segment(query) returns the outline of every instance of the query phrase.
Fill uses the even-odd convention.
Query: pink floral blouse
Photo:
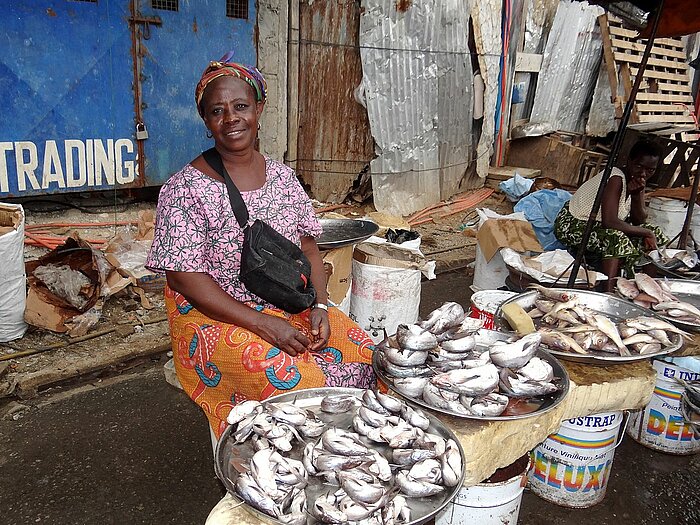
[[[248,291],[238,279],[243,234],[232,211],[225,184],[214,180],[188,164],[180,171],[171,176],[161,189],[158,202],[154,239],[145,266],[158,273],[166,270],[205,273],[211,276],[223,290],[239,301],[252,301],[267,306],[263,300]],[[266,157],[266,183],[257,190],[242,192],[251,220],[261,219],[299,246],[303,236],[317,237],[322,231],[309,199],[291,168]]]

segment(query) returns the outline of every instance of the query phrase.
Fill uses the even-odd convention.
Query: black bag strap
[[[214,147],[203,152],[202,156],[207,163],[224,179],[232,209],[239,225],[243,229],[247,228],[249,217],[248,211],[240,192],[230,177],[224,165],[220,154]]]

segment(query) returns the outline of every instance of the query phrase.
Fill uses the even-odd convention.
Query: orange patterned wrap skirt
[[[292,390],[320,387],[341,387],[374,388],[376,381],[371,364],[374,347],[372,339],[357,325],[334,306],[328,309],[331,332],[328,347],[320,351],[292,357],[246,329],[214,320],[197,311],[183,296],[166,286],[165,299],[169,321],[174,363],[177,376],[184,390],[204,411],[218,439],[226,427],[226,417],[234,405],[249,399],[260,400]],[[310,332],[309,310],[295,315],[249,303],[250,307],[269,315],[285,318],[293,326],[308,336]]]

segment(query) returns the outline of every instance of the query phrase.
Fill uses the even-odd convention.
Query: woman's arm
[[[645,203],[645,197],[644,186],[642,188],[631,194],[631,204],[630,219],[633,225],[638,225],[643,224],[646,220],[648,215]]]
[[[170,287],[181,294],[198,310],[208,317],[226,323],[236,325],[253,332],[271,344],[290,355],[295,356],[304,352],[311,346],[311,341],[302,333],[294,328],[284,319],[259,312],[241,303],[222,290],[216,282],[206,273],[166,271],[167,282]]]
[[[301,238],[301,249],[311,264],[311,281],[316,291],[316,302],[320,304],[327,304],[328,300],[327,287],[327,280],[324,265],[315,238],[306,236]],[[310,314],[311,332],[315,339],[309,349],[313,351],[325,348],[327,344],[330,334],[330,328],[327,311],[320,308],[313,308]]]
[[[618,230],[629,236],[645,238],[645,242],[647,246],[653,249],[657,246],[653,232],[644,228],[630,224],[618,218],[618,210],[620,198],[622,191],[622,179],[617,176],[610,178],[606,186],[601,206],[602,226],[605,228]]]

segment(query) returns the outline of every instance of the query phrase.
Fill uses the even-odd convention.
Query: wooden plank
[[[655,40],[655,44],[659,46],[667,46],[672,49],[684,50],[685,46],[680,38],[659,38]],[[610,27],[610,34],[621,37],[631,38],[637,40],[637,33],[636,31],[616,26],[611,24]],[[639,41],[646,45],[646,39]]]
[[[676,74],[667,72],[657,71],[650,69],[646,69],[644,72],[644,78],[654,78],[671,81],[681,82],[685,83],[689,83],[689,78],[687,74]],[[630,66],[631,75],[636,76],[638,71],[638,67],[634,67]]]
[[[637,100],[642,102],[647,101],[662,101],[671,103],[676,102],[684,103],[685,104],[692,103],[692,96],[685,94],[673,94],[659,93],[639,92],[637,95]]]
[[[648,66],[652,66],[666,68],[672,72],[687,73],[688,69],[688,65],[683,62],[674,62],[663,59],[654,58],[650,57],[648,60]],[[614,57],[617,62],[627,62],[633,64],[640,64],[642,59],[642,55],[636,55],[615,51],[614,53]]]
[[[644,103],[637,102],[637,108],[638,112],[652,112],[675,113],[683,113],[687,112],[690,108],[684,105],[669,103],[664,104]]]
[[[630,51],[634,51],[640,54],[644,53],[645,45],[637,42],[632,42],[611,37],[611,43],[613,47]],[[683,61],[687,60],[687,54],[683,51],[679,51],[671,50],[656,46],[652,46],[651,56],[672,58],[676,58]]]
[[[515,72],[525,72],[536,73],[540,71],[543,57],[543,54],[537,54],[518,52],[516,56],[515,67]]]
[[[541,176],[541,170],[537,169],[521,167],[505,166],[500,167],[489,167],[488,178],[496,180],[507,180],[514,177],[516,172],[521,176],[525,178],[536,178]]]
[[[685,116],[675,115],[651,115],[645,114],[639,116],[639,122],[657,122],[680,123],[694,123],[693,117],[689,115]]]
[[[624,63],[620,65],[620,74],[622,81],[623,86],[625,93],[625,101],[628,101],[630,98],[633,85],[630,72],[630,68],[628,64]],[[630,118],[630,123],[636,123],[640,121],[638,117],[636,109],[633,106]]]
[[[657,87],[657,92],[670,92],[670,94],[691,93],[691,87],[688,82],[688,84],[675,84],[663,82],[658,82]]]
[[[608,22],[607,15],[604,14],[598,17],[598,23],[601,30],[601,34],[603,45],[603,51],[604,55],[603,59],[607,72],[615,109],[616,118],[621,118],[623,110],[618,97],[618,85],[617,72],[611,42],[610,35],[608,29]]]

